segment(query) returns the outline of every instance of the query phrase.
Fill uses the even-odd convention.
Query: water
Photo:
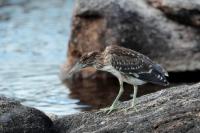
[[[58,77],[59,69],[59,65],[65,61],[66,57],[67,43],[69,36],[71,19],[73,4],[73,0],[36,0],[32,1],[26,0],[10,0],[0,6],[0,76],[0,95],[4,95],[21,101],[25,105],[35,107],[47,113],[64,114],[70,114],[78,112],[80,111],[74,108],[80,105],[75,104],[80,100],[70,98],[69,95],[70,91],[62,84]]]

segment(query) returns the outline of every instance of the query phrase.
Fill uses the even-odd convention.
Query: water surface
[[[79,110],[75,109],[78,105],[76,103],[80,100],[69,98],[69,90],[61,82],[58,76],[60,65],[64,62],[66,57],[67,43],[69,36],[71,19],[73,4],[73,0],[36,0],[32,1],[26,0],[8,0],[0,6],[0,95],[4,95],[21,101],[25,105],[35,107],[47,113],[68,114],[79,112]]]

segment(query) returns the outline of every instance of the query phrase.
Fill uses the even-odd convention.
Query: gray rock
[[[27,107],[22,105],[18,102],[8,98],[1,96],[0,99],[0,133],[43,133],[54,133],[54,129],[52,121],[42,112],[36,109],[29,107]]]
[[[133,112],[130,110],[126,113],[122,110],[130,105],[130,101],[126,102],[120,104],[120,109],[108,115],[101,111],[88,112],[71,115],[56,119],[54,122],[57,130],[58,128],[60,133],[79,133],[83,132],[106,133],[120,132],[129,133],[133,132],[136,133],[150,133],[148,132],[157,133],[195,133],[200,132],[200,83],[192,85],[183,85],[166,89],[155,93],[146,95],[139,98],[137,106],[138,112]]]
[[[198,28],[200,27],[200,1],[198,0],[192,0],[194,1],[187,0],[181,1],[183,0],[175,0],[177,1],[171,0],[149,0],[150,5],[162,11],[166,16],[167,17],[172,20],[184,25],[192,26]]]
[[[199,60],[200,56],[200,9],[200,5],[198,0],[192,1],[188,0],[183,2],[180,0],[176,1],[172,0],[140,0],[136,1],[132,0],[86,0],[88,1],[81,0],[77,0],[72,26],[72,32],[69,44],[67,64],[70,66],[84,53],[94,50],[103,50],[108,45],[114,44],[123,46],[140,52],[148,56],[152,59],[166,67],[168,71],[178,72],[179,71],[191,71],[200,70],[200,64]],[[89,74],[89,71],[85,72]]]

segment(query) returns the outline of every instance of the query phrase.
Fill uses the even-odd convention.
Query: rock
[[[183,85],[166,89],[161,91],[143,96],[139,98],[137,106],[138,112],[133,112],[130,110],[126,114],[121,110],[130,105],[130,101],[119,104],[121,109],[108,115],[101,111],[89,112],[81,113],[67,116],[54,120],[54,124],[59,133],[69,133],[86,132],[105,133],[117,132],[132,133],[130,132],[139,133],[169,133],[195,133],[200,132],[200,83],[192,85]]]
[[[192,2],[189,0],[182,1],[180,0],[172,1],[174,0],[149,0],[150,4],[154,7],[160,9],[168,18],[178,22],[185,25],[192,26],[199,28],[200,26],[200,1],[196,0]]]
[[[69,43],[67,65],[70,68],[80,57],[83,53],[95,50],[103,50],[106,46],[114,44],[115,45],[120,45],[140,52],[148,56],[153,60],[163,65],[168,71],[173,72],[191,71],[200,70],[200,63],[199,61],[200,55],[200,3],[198,0],[192,1],[188,0],[184,1],[178,0],[179,1],[167,0],[141,0],[137,1],[131,0],[86,0],[88,1],[77,0],[74,13],[72,25],[72,34]],[[79,77],[90,74],[96,72],[92,69],[88,69],[80,73]]]
[[[1,96],[0,99],[0,133],[43,133],[54,133],[54,127],[52,121],[42,112],[36,109],[29,107],[24,106],[22,105],[18,102],[11,99],[6,98]]]

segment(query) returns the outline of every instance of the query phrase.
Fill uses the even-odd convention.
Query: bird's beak
[[[77,62],[71,69],[68,73],[69,78],[70,77],[75,73],[79,71],[82,67],[82,65]]]

